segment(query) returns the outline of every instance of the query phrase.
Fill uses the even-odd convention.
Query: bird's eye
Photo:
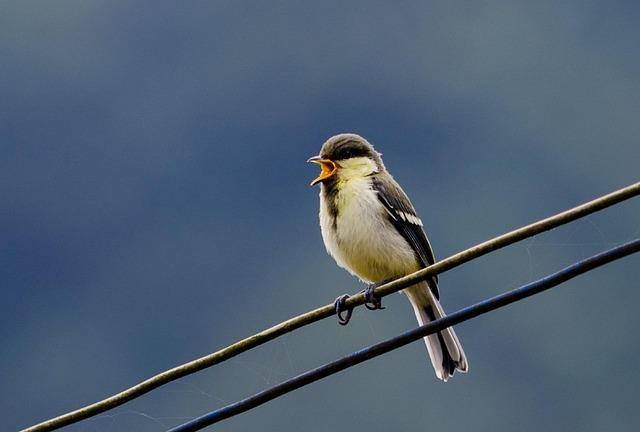
[[[338,159],[340,160],[344,160],[352,158],[355,156],[355,153],[353,149],[351,148],[345,148],[345,149],[340,150]]]
[[[355,144],[350,142],[342,146],[335,152],[335,156],[336,160],[344,160],[353,158],[358,157],[367,156],[367,152],[366,148],[356,145],[352,145]]]

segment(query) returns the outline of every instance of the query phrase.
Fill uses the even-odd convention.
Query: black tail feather
[[[444,370],[448,372],[449,376],[452,376],[457,368],[457,363],[451,356],[448,349],[441,332],[437,333],[438,340],[440,344],[442,353],[442,365]],[[436,317],[431,306],[430,305],[423,308],[430,321],[435,321]]]

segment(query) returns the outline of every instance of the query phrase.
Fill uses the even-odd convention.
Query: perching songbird
[[[385,168],[381,156],[368,141],[356,134],[345,133],[331,137],[324,143],[318,156],[311,157],[308,161],[321,166],[321,173],[310,185],[320,184],[320,223],[323,240],[328,252],[335,260],[337,264],[369,285],[366,292],[368,300],[380,309],[379,300],[371,297],[373,287],[409,274],[434,263],[434,255],[430,244],[423,230],[423,224],[406,194]],[[468,364],[464,351],[452,327],[424,338],[437,378],[446,381],[457,371],[467,372]],[[422,325],[446,315],[440,304],[437,275],[425,281],[403,290],[412,304],[417,320]],[[335,302],[340,317],[340,297]]]

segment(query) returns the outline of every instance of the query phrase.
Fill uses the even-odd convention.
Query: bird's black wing
[[[373,176],[372,187],[377,193],[379,201],[382,203],[388,214],[390,222],[409,244],[415,252],[416,257],[425,268],[435,262],[434,254],[430,244],[422,227],[422,223],[409,199],[397,183],[391,178],[384,182],[377,176]],[[436,298],[439,299],[439,293],[437,285],[438,279],[436,274],[431,278],[427,279],[430,287]]]

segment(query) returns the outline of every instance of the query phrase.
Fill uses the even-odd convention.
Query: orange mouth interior
[[[324,181],[332,177],[336,174],[337,169],[337,165],[333,161],[326,159],[319,159],[310,161],[321,166],[321,171],[320,175],[311,182],[312,186],[316,184]]]

